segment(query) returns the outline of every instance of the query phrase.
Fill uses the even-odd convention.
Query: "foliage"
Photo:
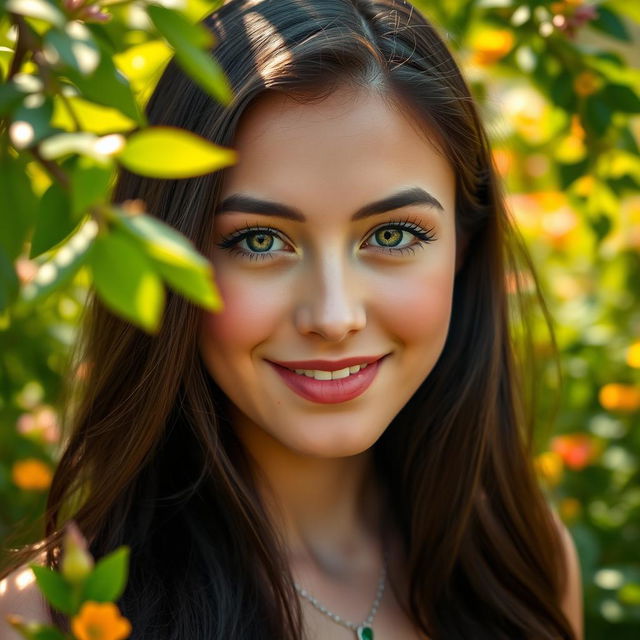
[[[25,640],[91,640],[98,637],[104,640],[122,640],[130,635],[131,625],[127,619],[121,616],[118,607],[114,603],[123,593],[128,574],[129,547],[122,546],[100,559],[97,565],[87,549],[87,543],[73,520],[67,524],[62,546],[63,552],[60,571],[36,564],[30,565],[39,589],[49,603],[57,610],[69,616],[72,634],[65,633],[53,626],[33,621],[26,621],[16,615],[8,615],[8,622]]]
[[[504,179],[512,213],[532,253],[555,323],[563,373],[560,381],[550,360],[542,378],[548,390],[561,394],[553,438],[538,443],[537,466],[546,491],[574,536],[582,564],[587,638],[636,638],[640,627],[640,498],[638,460],[640,453],[640,163],[640,73],[633,41],[640,22],[638,3],[619,0],[589,3],[585,0],[424,0],[415,2],[443,31],[478,99],[493,141],[495,164]],[[220,308],[209,264],[181,235],[146,213],[140,201],[108,204],[116,165],[146,175],[177,178],[214,171],[235,162],[235,154],[185,132],[146,125],[142,108],[172,54],[188,74],[215,100],[227,105],[232,94],[214,59],[205,52],[216,45],[196,21],[220,2],[164,0],[1,0],[0,11],[0,201],[0,413],[0,539],[20,520],[31,521],[40,513],[60,445],[57,415],[61,379],[89,285],[94,287],[106,305],[146,331],[157,332],[161,322],[166,285],[206,309]],[[550,339],[538,317],[535,347],[542,357],[550,353]],[[553,392],[541,397],[544,416],[554,414]],[[74,374],[82,377],[89,363],[83,363]]]

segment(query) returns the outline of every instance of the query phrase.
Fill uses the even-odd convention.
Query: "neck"
[[[234,421],[238,433],[252,460],[261,497],[292,562],[312,562],[329,570],[334,566],[345,566],[356,551],[380,545],[383,497],[374,473],[372,449],[354,456],[327,459],[303,455],[290,450],[261,429],[240,425]]]

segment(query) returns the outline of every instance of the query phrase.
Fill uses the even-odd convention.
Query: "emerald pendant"
[[[372,627],[363,625],[357,628],[357,634],[358,640],[373,640],[374,636]]]

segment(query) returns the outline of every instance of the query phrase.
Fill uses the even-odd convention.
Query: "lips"
[[[330,404],[346,402],[359,396],[365,392],[373,382],[385,357],[369,358],[368,366],[360,371],[345,378],[330,380],[318,380],[291,371],[292,368],[307,369],[317,369],[330,371],[367,362],[367,358],[353,358],[330,362],[320,360],[288,362],[284,365],[271,361],[267,361],[278,374],[287,386],[298,395],[310,401],[323,404]]]
[[[368,364],[374,363],[385,356],[376,355],[374,356],[357,356],[334,361],[317,359],[313,360],[297,361],[269,361],[286,368],[291,369],[299,369],[331,371],[339,370],[347,367],[365,363]]]

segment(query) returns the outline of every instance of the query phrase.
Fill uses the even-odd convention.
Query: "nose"
[[[307,273],[300,285],[302,301],[295,309],[295,322],[297,330],[304,335],[317,335],[331,342],[340,342],[353,333],[362,330],[366,325],[366,314],[363,288],[355,273],[340,258],[333,256],[326,259],[314,269],[312,274]]]

